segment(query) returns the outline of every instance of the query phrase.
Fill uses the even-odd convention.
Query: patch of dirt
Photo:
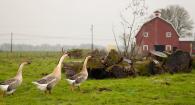
[[[99,93],[100,92],[107,91],[112,91],[112,89],[107,88],[103,87],[102,88],[98,88]]]
[[[41,76],[45,76],[49,74],[47,73],[41,73]]]
[[[153,83],[159,83],[163,85],[171,85],[171,80],[169,79],[162,79],[158,80],[154,80]]]
[[[3,93],[0,89],[0,98],[3,98]]]

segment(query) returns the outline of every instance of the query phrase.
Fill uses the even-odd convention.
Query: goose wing
[[[6,89],[8,92],[16,89],[17,87],[18,85],[19,87],[19,80],[17,79],[13,79],[15,78],[11,79],[1,82],[0,85],[8,85],[7,89]]]
[[[71,79],[75,80],[75,83],[78,84],[86,80],[87,79],[87,75],[80,73],[76,75],[71,78]]]
[[[10,84],[7,90],[8,92],[16,89],[19,85],[20,84],[19,80],[16,79],[15,81]]]
[[[49,76],[44,77],[41,79],[34,82],[31,82],[36,85],[37,85],[37,88],[43,91],[47,90],[52,88],[56,83],[57,78],[53,76],[49,75]]]
[[[77,84],[78,84],[86,80],[87,78],[87,77],[83,75],[83,76],[78,77],[75,82]]]
[[[75,80],[81,76],[83,75],[80,73],[77,74],[69,78],[71,80]]]
[[[48,84],[57,80],[56,79],[54,76],[48,76],[46,77],[45,77],[37,81],[36,82],[40,84]]]
[[[16,80],[18,79],[11,78],[13,79],[11,79],[4,81],[0,82],[0,85],[8,85],[13,84],[18,81]]]

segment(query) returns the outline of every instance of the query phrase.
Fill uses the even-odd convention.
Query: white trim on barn
[[[195,39],[192,37],[183,37],[178,39],[180,40],[178,41],[195,41]]]
[[[168,51],[172,51],[172,46],[170,45],[166,45],[165,50]]]
[[[168,38],[172,37],[172,33],[170,32],[166,32],[166,38]]]
[[[148,45],[143,45],[143,49],[142,47],[143,51],[148,51],[149,49]]]

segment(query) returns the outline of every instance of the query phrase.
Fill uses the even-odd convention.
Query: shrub
[[[195,68],[195,57],[192,57],[192,68]]]
[[[109,72],[110,77],[118,78],[122,78],[130,76],[135,76],[136,74],[135,70],[134,70],[133,66],[132,66],[126,62],[124,61],[123,61],[118,64],[113,65],[107,68],[106,71]]]
[[[116,50],[112,49],[109,53],[107,57],[105,58],[104,63],[107,67],[112,66],[112,65],[120,63],[122,61],[122,57]]]
[[[138,74],[139,75],[146,76],[150,75],[149,71],[148,67],[149,69],[149,65],[150,61],[148,60],[144,60],[146,61],[138,61],[134,63],[134,66],[135,70]]]
[[[148,65],[148,72],[150,75],[161,74],[166,72],[162,66],[161,64],[156,64],[152,61],[150,61],[150,63]]]
[[[79,72],[80,72],[80,71],[82,67],[82,63],[80,62],[67,62],[69,63],[64,63],[63,66],[63,70],[61,71],[65,72],[66,77],[68,77],[68,78],[74,75]]]
[[[73,49],[68,51],[70,57],[73,58],[82,58],[83,56],[83,50],[81,49]]]
[[[101,58],[105,56],[107,55],[105,54],[107,54],[105,50],[100,50],[96,49],[90,54],[94,57],[98,57]]]
[[[192,68],[192,62],[193,62],[191,57],[189,53],[187,52],[180,51],[176,51],[176,52],[172,54],[168,57],[166,62],[165,63],[164,67],[167,71],[168,69],[168,72],[172,73],[183,72],[191,72]]]
[[[88,65],[87,64],[88,68],[89,77],[97,79],[102,79],[108,77],[108,73],[105,71],[105,67],[102,63],[100,58],[98,57],[94,57],[90,59],[89,58]]]

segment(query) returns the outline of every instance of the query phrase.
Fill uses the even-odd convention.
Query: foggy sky
[[[105,45],[109,44],[114,43],[114,40],[112,32],[112,25],[117,25],[120,21],[120,11],[126,7],[129,0],[0,0],[0,44],[5,43],[10,43],[10,32],[13,32],[13,42],[23,44],[32,44],[34,45],[46,43],[51,45],[58,44],[77,45],[82,44],[91,43],[91,34],[90,30],[91,24],[94,24],[94,43],[100,45]],[[148,13],[152,14],[154,10],[165,7],[172,4],[178,4],[186,8],[192,17],[195,22],[195,16],[194,7],[195,1],[179,0],[145,0],[148,7]]]

